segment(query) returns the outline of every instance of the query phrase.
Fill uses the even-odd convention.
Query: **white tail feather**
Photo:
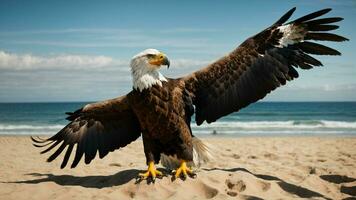
[[[213,158],[211,148],[206,144],[196,137],[192,137],[193,151],[193,162],[186,163],[191,167],[195,167],[199,168],[201,165],[206,163],[212,160]],[[179,167],[180,163],[179,159],[175,156],[177,155],[172,156],[168,156],[168,155],[162,153],[161,156],[161,164],[165,167],[171,170],[177,169]]]

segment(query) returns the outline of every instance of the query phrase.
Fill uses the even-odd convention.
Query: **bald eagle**
[[[275,23],[261,32],[249,38],[229,54],[200,70],[186,76],[174,79],[163,76],[159,71],[161,66],[169,66],[170,62],[165,54],[155,49],[147,49],[133,57],[130,64],[133,83],[133,90],[126,95],[117,98],[89,104],[68,115],[69,124],[52,137],[46,139],[32,138],[36,147],[48,147],[40,153],[45,153],[55,148],[57,150],[48,158],[48,162],[52,161],[66,149],[61,168],[65,167],[75,146],[75,155],[70,167],[75,168],[83,156],[86,164],[90,163],[98,152],[99,158],[105,157],[108,153],[126,146],[133,141],[142,136],[148,171],[139,175],[146,178],[153,178],[163,174],[155,168],[155,164],[159,163],[162,155],[173,157],[181,161],[173,177],[185,177],[194,173],[187,163],[207,157],[207,148],[200,140],[193,136],[190,125],[192,115],[195,114],[195,120],[198,126],[204,122],[211,123],[222,117],[239,110],[263,98],[274,89],[298,77],[297,67],[304,70],[323,65],[320,61],[309,55],[340,55],[339,51],[311,41],[330,41],[339,42],[349,40],[341,36],[327,32],[339,28],[332,23],[344,20],[340,17],[318,18],[332,9],[323,9],[286,23],[296,8],[292,8]]]

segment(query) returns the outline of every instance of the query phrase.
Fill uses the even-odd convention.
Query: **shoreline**
[[[195,137],[202,138],[212,139],[219,138],[260,138],[258,137],[267,138],[289,138],[287,137],[294,138],[302,137],[319,138],[356,138],[356,133],[354,134],[215,134],[217,135],[209,134],[195,134],[193,133]],[[31,136],[36,137],[50,137],[56,134],[51,134],[35,135],[27,134],[0,134],[0,138],[3,137],[26,137],[30,138]],[[142,139],[141,136],[137,139],[140,140]]]
[[[231,135],[233,134],[223,134],[211,135],[202,134],[198,135],[193,135],[201,139],[206,139],[211,140],[216,139],[243,138],[295,138],[323,138],[327,139],[348,138],[356,138],[356,134],[322,134],[324,135],[316,134],[270,134],[251,134],[247,135],[239,134]],[[31,135],[9,134],[0,134],[0,138],[8,137],[21,138],[28,138],[30,142],[32,142],[30,137],[33,136],[33,137],[48,138],[54,135]],[[136,141],[140,140],[141,142],[142,140],[142,136],[140,136]]]

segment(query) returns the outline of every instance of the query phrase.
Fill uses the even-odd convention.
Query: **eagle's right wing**
[[[209,123],[213,122],[223,116],[239,110],[244,107],[261,99],[273,90],[291,80],[298,77],[298,73],[295,68],[309,69],[315,66],[322,66],[321,62],[308,54],[323,55],[340,55],[339,52],[331,48],[310,41],[310,40],[338,42],[348,40],[341,36],[326,32],[339,28],[332,23],[343,20],[339,17],[314,19],[329,12],[332,9],[326,9],[315,12],[285,24],[296,8],[293,8],[283,16],[274,24],[256,35],[248,39],[235,50],[228,55],[202,69],[182,78],[185,84],[186,89],[191,93],[196,112],[196,123],[199,125],[205,121]]]
[[[85,155],[85,163],[88,164],[93,160],[98,150],[99,154],[99,157],[102,158],[110,152],[125,146],[135,140],[140,136],[141,132],[139,123],[135,115],[131,109],[130,105],[126,96],[122,96],[117,98],[100,102],[89,104],[78,110],[73,113],[66,113],[70,115],[66,118],[72,122],[67,125],[55,135],[47,139],[35,138],[31,137],[36,147],[49,147],[40,153],[45,153],[58,146],[57,150],[49,157],[47,161],[50,162],[53,160],[68,146],[67,150],[60,168],[65,168],[71,153],[75,145],[76,145],[75,157],[71,166],[72,168],[76,167],[83,155]]]

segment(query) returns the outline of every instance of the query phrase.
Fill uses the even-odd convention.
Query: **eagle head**
[[[155,49],[146,49],[133,57],[130,64],[132,74],[133,82],[133,88],[140,91],[140,92],[157,84],[157,85],[162,86],[162,82],[167,81],[167,79],[159,72],[160,66],[166,65],[168,69],[170,64],[168,57],[163,53]]]

